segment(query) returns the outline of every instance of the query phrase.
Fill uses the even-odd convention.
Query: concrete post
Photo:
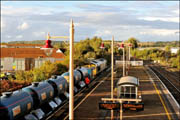
[[[114,53],[113,55],[114,51],[113,48],[114,50],[114,36],[112,37],[111,48],[111,98],[113,98],[113,83],[114,73],[113,69],[114,71]],[[111,120],[113,120],[113,115],[114,117],[113,113],[113,110],[111,110]]]
[[[125,76],[125,48],[123,48],[123,76]]]
[[[73,58],[74,52],[74,27],[73,20],[71,20],[70,31],[70,60],[69,67],[70,71],[69,69],[70,74],[69,79],[70,77],[69,83],[69,87],[70,85],[69,90],[69,95],[70,93],[69,102],[69,118],[70,120],[74,119],[73,109],[74,107],[74,80],[73,78],[74,74],[73,76],[74,68],[74,62]]]
[[[131,57],[130,53],[130,49],[131,47],[129,45],[129,63],[130,61],[130,57]]]

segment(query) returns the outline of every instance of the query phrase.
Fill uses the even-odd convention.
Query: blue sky
[[[1,4],[1,41],[5,42],[12,41],[16,41],[23,40],[27,41],[36,40],[45,40],[46,33],[50,32],[50,35],[60,36],[69,35],[69,25],[71,17],[74,21],[75,25],[75,40],[77,41],[82,40],[88,37],[98,36],[106,40],[111,39],[113,34],[115,36],[115,40],[126,40],[131,37],[135,37],[140,41],[168,41],[179,40],[179,1],[147,1],[127,1],[84,1],[86,2],[78,1],[73,2],[71,1],[66,2],[64,1],[48,1],[44,2],[40,1],[12,1],[14,2],[9,1],[7,2],[3,1]]]

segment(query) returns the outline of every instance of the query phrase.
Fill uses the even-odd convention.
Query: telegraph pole
[[[130,60],[131,55],[130,54],[130,50],[131,46],[129,44],[129,62]]]
[[[73,58],[74,52],[74,27],[73,20],[71,20],[70,29],[70,61],[69,65],[70,71],[69,69],[70,75],[69,79],[70,77],[69,84],[70,84],[69,87],[70,85],[69,90],[70,95],[69,100],[69,118],[70,120],[74,119],[74,115],[73,111],[74,105],[74,80],[73,78],[74,74],[73,76],[74,72],[73,74],[74,70],[74,62]]]
[[[123,48],[123,76],[125,76],[125,52],[124,43],[122,44]]]
[[[114,71],[113,73],[114,67],[114,53],[113,55],[114,51],[113,49],[114,47],[114,36],[112,37],[111,48],[111,97],[113,100],[113,85]],[[114,117],[113,113],[113,110],[111,110],[111,120],[113,120],[113,115]]]

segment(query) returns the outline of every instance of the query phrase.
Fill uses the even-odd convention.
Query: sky
[[[126,40],[131,37],[135,37],[137,39],[142,42],[157,41],[170,41],[179,40],[179,1],[113,1],[60,1],[1,1],[1,42],[20,41],[45,40],[48,32],[49,32],[51,36],[68,36],[69,34],[70,20],[73,19],[75,28],[75,41],[85,40],[87,37],[91,38],[95,36],[101,37],[104,40],[111,40],[112,36],[114,36],[115,40]]]

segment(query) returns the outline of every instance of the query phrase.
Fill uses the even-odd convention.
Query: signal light
[[[42,47],[45,48],[53,48],[51,44],[51,40],[46,40],[46,44]]]
[[[120,44],[120,47],[123,48],[124,48],[124,43]]]
[[[100,48],[102,49],[106,48],[104,46],[104,43],[102,41]]]

